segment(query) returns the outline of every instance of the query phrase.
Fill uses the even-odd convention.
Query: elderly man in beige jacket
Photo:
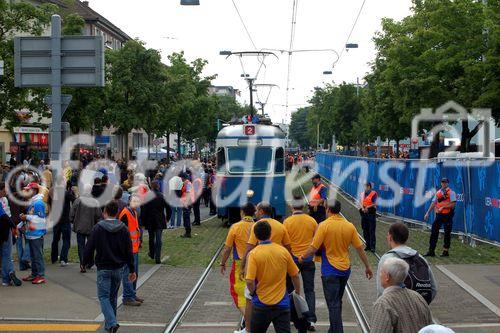
[[[397,258],[388,258],[382,265],[380,272],[380,281],[384,290],[382,296],[375,302],[373,310],[371,328],[371,333],[383,333],[387,332],[402,333],[418,333],[418,331],[432,322],[432,318],[430,309],[427,303],[419,293],[404,287],[404,281],[408,274],[409,266],[404,260]]]

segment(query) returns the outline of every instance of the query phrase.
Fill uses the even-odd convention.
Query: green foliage
[[[452,99],[467,108],[491,108],[496,122],[500,122],[500,30],[500,0],[489,0],[486,6],[481,1],[461,0],[413,0],[413,14],[398,22],[391,19],[382,19],[382,31],[376,34],[374,38],[377,54],[371,65],[371,72],[365,77],[366,87],[360,90],[360,98],[353,97],[353,86],[343,85],[336,87],[330,86],[317,90],[311,101],[312,106],[308,115],[308,136],[310,140],[316,141],[316,126],[320,123],[320,142],[328,142],[334,133],[341,145],[371,142],[378,136],[399,141],[411,135],[411,122],[414,116],[420,113],[422,108],[435,108]],[[462,150],[467,152],[471,138],[477,133],[477,128],[469,130],[467,121],[462,126]]]
[[[357,94],[356,85],[343,83],[338,86],[328,85],[324,88],[316,88],[315,93],[310,102],[312,104],[307,113],[307,136],[310,142],[316,142],[318,129],[317,128],[319,123],[319,143],[330,143],[332,139],[332,135],[335,135],[338,143],[348,148],[358,141],[353,128],[354,124],[358,117],[361,111],[361,101]]]
[[[83,18],[77,14],[72,13],[68,15],[63,18],[62,33],[62,35],[68,36],[71,35],[82,35],[85,24],[85,22]]]
[[[307,108],[302,108],[293,113],[291,117],[291,121],[289,131],[289,136],[292,141],[296,144],[300,145],[303,149],[307,149],[311,146],[311,142],[307,134],[307,117],[309,112],[309,108],[305,107]]]
[[[11,2],[4,0],[0,0],[0,59],[4,60],[4,74],[0,79],[0,122],[7,121],[7,126],[11,127],[19,124],[19,120],[16,116],[16,111],[22,109],[26,109],[41,116],[45,114],[47,108],[43,102],[42,96],[46,94],[44,89],[23,89],[14,87],[14,61],[13,56],[14,52],[13,39],[14,35],[21,33],[35,35],[40,35],[50,22],[50,16],[58,10],[56,6],[48,4],[37,6],[24,2]]]

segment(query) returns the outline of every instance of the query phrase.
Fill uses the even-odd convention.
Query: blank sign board
[[[102,36],[62,36],[61,41],[61,85],[71,87],[83,87],[104,86],[104,46]],[[15,87],[48,87],[52,85],[51,48],[51,37],[16,37],[14,41],[15,53]]]

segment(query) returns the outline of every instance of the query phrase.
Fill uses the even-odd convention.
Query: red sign
[[[255,126],[251,125],[247,125],[245,126],[244,127],[244,131],[245,135],[255,135]]]

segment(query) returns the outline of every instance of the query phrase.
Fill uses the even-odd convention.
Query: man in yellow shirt
[[[330,328],[329,332],[343,333],[342,314],[342,300],[345,288],[351,271],[350,266],[349,249],[351,245],[356,249],[359,257],[365,266],[365,274],[368,279],[373,278],[373,273],[363,248],[363,244],[353,224],[347,221],[344,217],[340,215],[341,205],[339,201],[334,200],[328,204],[327,214],[328,218],[320,224],[311,245],[304,255],[299,258],[299,262],[304,262],[305,259],[313,255],[317,250],[321,250],[322,258],[321,271],[324,294],[329,312]]]
[[[245,321],[248,323],[250,322],[249,318],[251,313],[245,313],[246,303],[246,299],[244,294],[245,288],[245,280],[240,278],[242,272],[241,261],[246,252],[247,241],[248,241],[251,229],[254,223],[253,217],[256,210],[255,206],[251,203],[248,203],[241,207],[241,214],[242,220],[235,224],[233,224],[229,230],[225,243],[220,264],[221,268],[221,274],[224,275],[226,268],[226,263],[231,253],[233,254],[233,258],[231,272],[229,277],[230,287],[230,292],[236,306],[245,317]]]
[[[252,298],[253,307],[251,327],[251,333],[265,333],[272,322],[276,333],[290,333],[290,299],[286,289],[286,279],[287,273],[291,277],[296,293],[300,294],[300,280],[298,276],[299,271],[290,254],[283,246],[274,243],[270,241],[272,230],[270,224],[266,221],[260,221],[254,225],[253,232],[260,243],[248,255],[248,266],[246,272],[246,279],[247,287]]]
[[[292,208],[292,215],[286,219],[283,224],[290,238],[292,256],[300,271],[303,283],[305,298],[309,308],[310,317],[308,319],[314,328],[314,324],[317,320],[315,313],[315,292],[314,290],[315,264],[312,256],[304,259],[300,264],[298,258],[305,254],[312,241],[317,228],[318,224],[314,218],[308,215],[303,212],[304,204],[304,199],[300,196],[295,196]],[[287,288],[290,293],[294,289],[290,279],[287,279]]]
[[[258,222],[262,221],[266,221],[270,225],[271,229],[270,241],[283,246],[291,252],[290,241],[289,236],[284,226],[278,221],[272,218],[273,211],[272,206],[268,203],[262,202],[257,204],[256,211],[256,215]],[[248,253],[254,248],[258,245],[258,240],[253,230],[255,226],[254,224],[250,233],[249,238],[247,242],[247,246],[246,253],[242,260],[242,267],[245,268],[246,264],[246,258]]]

